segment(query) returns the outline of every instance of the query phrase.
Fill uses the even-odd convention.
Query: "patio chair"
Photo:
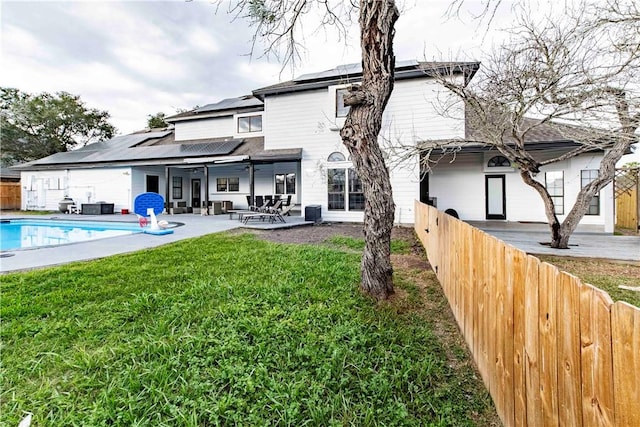
[[[246,195],[246,197],[248,205],[249,208],[254,205],[252,196],[250,195]]]
[[[263,212],[269,207],[268,204],[269,204],[268,201],[263,201],[265,202],[261,205],[257,205],[249,207],[251,211],[258,212]]]
[[[244,224],[247,224],[249,220],[255,219],[259,219],[263,221],[266,219],[268,219],[270,223],[280,220],[281,216],[279,210],[282,200],[278,200],[272,207],[267,207],[265,211],[263,212],[246,215],[243,215],[242,220]],[[284,222],[284,219],[281,220]]]
[[[292,195],[287,195],[286,202],[283,202],[282,206],[284,207],[287,206],[291,205],[291,203]]]
[[[290,212],[292,211],[295,206],[295,204],[288,204],[290,205],[283,206],[280,212],[280,214],[282,217],[286,216],[290,216]],[[283,217],[283,221],[284,223],[284,219]]]
[[[74,203],[67,206],[67,210],[68,214],[79,214],[81,213],[81,209],[79,205],[74,201]]]
[[[264,198],[265,202],[268,202],[267,207],[271,207],[273,204],[273,196],[269,195],[265,195]]]
[[[250,206],[261,206],[265,203],[264,202],[263,196],[258,195],[256,196],[255,197],[255,204]]]

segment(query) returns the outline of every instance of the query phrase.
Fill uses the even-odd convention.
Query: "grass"
[[[632,263],[618,262],[596,259],[583,259],[579,258],[537,255],[538,258],[554,265],[560,269],[579,277],[583,282],[588,283],[609,293],[614,301],[625,301],[633,305],[640,307],[640,292],[621,289],[617,286],[622,285],[635,287],[640,286],[640,265]]]
[[[408,278],[398,277],[398,292],[407,294],[403,304],[377,304],[358,293],[359,255],[343,248],[269,243],[248,235],[215,234],[137,253],[31,272],[1,276],[0,336],[2,340],[0,426],[15,426],[27,411],[33,413],[35,426],[81,425],[172,426],[261,425],[330,426],[357,425],[457,426],[474,425],[487,413],[493,413],[490,400],[469,366],[449,363],[450,351],[429,320],[440,316],[425,307],[418,288]],[[466,359],[466,353],[453,350],[456,360]]]
[[[49,215],[53,214],[60,213],[59,211],[50,211],[42,210],[44,211],[30,210],[20,210],[18,211],[8,211],[2,212],[2,214],[23,215],[29,215],[38,216]]]

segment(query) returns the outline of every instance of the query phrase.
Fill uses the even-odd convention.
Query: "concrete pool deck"
[[[40,268],[79,261],[83,261],[148,249],[185,239],[242,227],[247,228],[267,229],[282,228],[314,224],[304,221],[304,217],[296,216],[286,217],[287,223],[283,224],[270,224],[266,222],[251,222],[245,225],[236,219],[231,220],[228,215],[204,216],[189,214],[181,215],[163,215],[158,218],[182,224],[174,229],[174,233],[160,236],[140,233],[131,235],[106,238],[85,242],[73,243],[65,245],[3,252],[0,258],[0,273]],[[136,216],[132,214],[126,215],[69,215],[63,214],[41,215],[22,215],[18,213],[13,215],[1,215],[0,219],[56,219],[65,220],[138,223]]]
[[[34,269],[74,262],[101,258],[114,255],[144,250],[189,238],[240,228],[265,229],[287,228],[314,224],[306,221],[300,216],[286,217],[287,224],[270,224],[266,222],[251,222],[245,225],[236,219],[230,219],[228,215],[204,216],[189,214],[164,215],[159,218],[184,225],[174,228],[174,234],[159,236],[144,234],[139,234],[109,238],[60,246],[3,252],[0,258],[0,273]],[[539,254],[610,259],[640,263],[640,236],[616,236],[601,232],[594,228],[584,227],[579,228],[570,239],[570,250],[553,249],[539,243],[549,241],[549,233],[547,224],[528,224],[493,221],[478,221],[470,224],[530,254]],[[104,215],[94,216],[57,214],[32,216],[17,213],[13,215],[1,214],[0,219],[45,219],[54,218],[67,220],[102,221],[120,221],[137,223],[136,215]]]

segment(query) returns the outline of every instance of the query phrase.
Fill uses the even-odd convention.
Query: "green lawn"
[[[32,272],[1,276],[1,326],[2,351],[0,425],[15,427],[26,411],[34,413],[34,426],[148,425],[152,426],[271,425],[313,426],[372,425],[472,425],[492,408],[486,392],[480,391],[472,370],[455,368],[447,361],[445,345],[434,335],[429,317],[439,317],[419,306],[414,310],[398,310],[391,304],[376,304],[358,293],[359,255],[349,248],[273,244],[248,235],[218,234],[133,254]],[[412,293],[411,285],[397,280]]]
[[[558,267],[559,269],[579,277],[583,283],[587,283],[607,292],[611,297],[613,301],[624,301],[632,305],[640,307],[640,292],[618,288],[621,285],[632,287],[640,286],[640,264],[633,262],[615,261],[603,259],[584,259],[578,258],[543,255],[538,257],[542,260],[550,263]]]

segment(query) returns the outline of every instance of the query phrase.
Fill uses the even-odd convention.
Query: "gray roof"
[[[240,109],[248,107],[261,107],[263,104],[263,102],[251,95],[248,95],[237,98],[228,98],[218,102],[219,103],[208,104],[202,107],[195,109],[193,113],[200,113],[204,112],[225,110],[234,109]]]
[[[118,166],[124,166],[140,164],[177,164],[184,163],[187,158],[189,163],[196,163],[200,157],[203,162],[212,162],[212,158],[232,156],[246,156],[249,160],[260,161],[273,161],[296,160],[301,159],[302,148],[283,150],[264,150],[264,137],[244,138],[240,139],[228,138],[217,138],[181,141],[175,142],[173,131],[165,131],[119,136],[108,141],[91,144],[74,151],[59,153],[31,162],[15,166],[15,170],[29,170]]]
[[[21,175],[20,171],[19,170],[15,170],[11,168],[4,167],[0,167],[0,177],[3,178],[15,178],[20,179]]]
[[[362,69],[361,64],[348,64],[339,66],[333,69],[320,72],[303,75],[292,80],[261,88],[253,91],[254,96],[262,98],[267,95],[271,95],[323,88],[333,85],[359,82],[362,78]],[[434,62],[398,61],[395,68],[395,81],[401,80],[427,77],[445,73],[464,75],[467,81],[471,79],[480,66],[480,62]]]
[[[588,129],[554,122],[549,122],[543,123],[539,120],[531,118],[523,118],[521,127],[530,129],[525,136],[525,143],[527,151],[538,151],[556,149],[560,149],[565,150],[584,145],[571,139],[568,135],[588,132]],[[483,138],[474,127],[475,122],[468,111],[465,118],[465,137],[466,143],[459,148],[461,152],[477,153],[492,150],[495,147],[480,142]],[[507,145],[515,145],[515,140],[510,134],[503,137]],[[447,143],[448,146],[459,145],[461,141],[452,141]],[[594,147],[591,151],[602,151],[601,148]],[[440,148],[435,151],[442,151]]]
[[[166,122],[172,122],[186,120],[191,120],[221,116],[227,116],[242,112],[263,111],[263,102],[252,95],[246,95],[241,97],[224,99],[216,103],[208,104],[190,111],[164,118]]]

